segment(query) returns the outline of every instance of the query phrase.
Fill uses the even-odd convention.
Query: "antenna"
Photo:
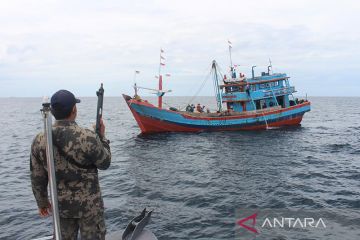
[[[268,73],[270,76],[270,68],[271,70],[272,71],[272,63],[270,57],[269,59],[269,64],[268,69]],[[273,73],[274,72],[272,72],[272,73]]]

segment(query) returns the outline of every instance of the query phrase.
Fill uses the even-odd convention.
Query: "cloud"
[[[227,40],[233,41],[233,61],[241,65],[240,70],[250,75],[250,66],[257,65],[259,72],[266,68],[270,57],[276,70],[288,73],[293,77],[300,94],[311,91],[315,95],[337,95],[345,93],[326,83],[342,80],[345,73],[355,95],[359,95],[360,87],[356,80],[360,57],[360,34],[354,26],[359,20],[359,4],[355,1],[287,1],[283,0],[265,1],[167,1],[163,0],[149,1],[79,1],[34,0],[30,2],[15,0],[0,2],[1,15],[0,22],[0,81],[10,89],[1,96],[35,96],[44,95],[43,91],[67,87],[73,89],[81,95],[92,95],[99,82],[103,82],[111,89],[108,93],[114,95],[131,91],[134,69],[140,70],[139,83],[151,87],[155,87],[159,58],[159,48],[164,48],[166,52],[166,72],[171,72],[172,76],[165,84],[178,95],[189,95],[196,84],[200,85],[208,70],[212,60],[216,59],[225,72],[229,63]],[[200,94],[209,95],[213,93],[211,82]],[[321,79],[323,84],[314,85],[314,79]]]

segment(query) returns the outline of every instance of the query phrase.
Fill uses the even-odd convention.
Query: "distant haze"
[[[359,29],[360,17],[360,5],[358,1],[313,0],[291,1],[286,0],[218,1],[209,0],[153,1],[132,1],[110,0],[106,1],[84,0],[75,1],[65,0],[10,0],[0,0],[0,73],[1,97],[27,97],[49,95],[61,88],[70,90],[79,96],[93,96],[102,81],[108,96],[119,96],[123,93],[133,93],[134,71],[138,69],[137,84],[156,89],[160,49],[164,49],[165,66],[161,71],[172,75],[164,80],[164,88],[174,90],[169,96],[194,95],[210,71],[211,62],[215,59],[220,66],[223,73],[227,74],[229,64],[228,40],[232,41],[232,53],[233,63],[240,65],[238,70],[251,77],[251,65],[257,65],[256,74],[266,71],[270,57],[276,72],[286,72],[291,78],[291,83],[298,91],[297,95],[322,96],[360,96],[360,81],[358,72],[360,68],[360,33]],[[208,79],[199,95],[213,95],[212,79]],[[145,90],[140,93],[149,96],[149,91]]]

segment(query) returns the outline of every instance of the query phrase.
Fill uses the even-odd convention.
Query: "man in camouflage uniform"
[[[105,127],[102,120],[100,126],[100,137],[94,131],[79,127],[75,121],[77,113],[76,103],[80,102],[71,92],[64,90],[60,90],[53,95],[51,99],[51,110],[56,120],[53,126],[53,134],[54,154],[57,184],[59,212],[62,238],[65,240],[70,239],[77,239],[79,228],[82,240],[87,239],[105,239],[106,232],[104,218],[104,207],[99,184],[98,173],[98,169],[105,170],[110,166],[111,156],[109,142],[105,137]],[[31,155],[30,164],[32,188],[39,210],[41,216],[48,216],[51,206],[49,202],[47,189],[48,179],[45,138],[43,133],[39,133],[35,138],[31,147]]]

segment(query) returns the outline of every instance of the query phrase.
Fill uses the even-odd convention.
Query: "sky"
[[[205,85],[197,94],[205,96],[214,95],[212,79],[208,77],[212,61],[217,60],[222,73],[226,74],[230,66],[228,40],[232,41],[232,55],[233,63],[239,65],[238,70],[251,77],[251,66],[256,65],[256,74],[266,71],[270,57],[275,72],[287,73],[299,96],[360,96],[360,81],[359,77],[360,63],[360,2],[355,0],[310,0],[295,1],[289,0],[221,0],[139,0],[128,1],[116,0],[0,0],[0,78],[1,90],[0,97],[37,97],[51,94],[60,89],[68,89],[78,96],[94,96],[100,84],[104,82],[105,96],[121,96],[122,93],[133,94],[134,70],[141,71],[135,78],[138,85],[156,89],[160,49],[164,49],[165,65],[161,71],[172,75],[164,79],[164,88],[173,90],[168,96],[193,96],[206,79]],[[143,90],[140,94],[149,95],[149,91]]]

